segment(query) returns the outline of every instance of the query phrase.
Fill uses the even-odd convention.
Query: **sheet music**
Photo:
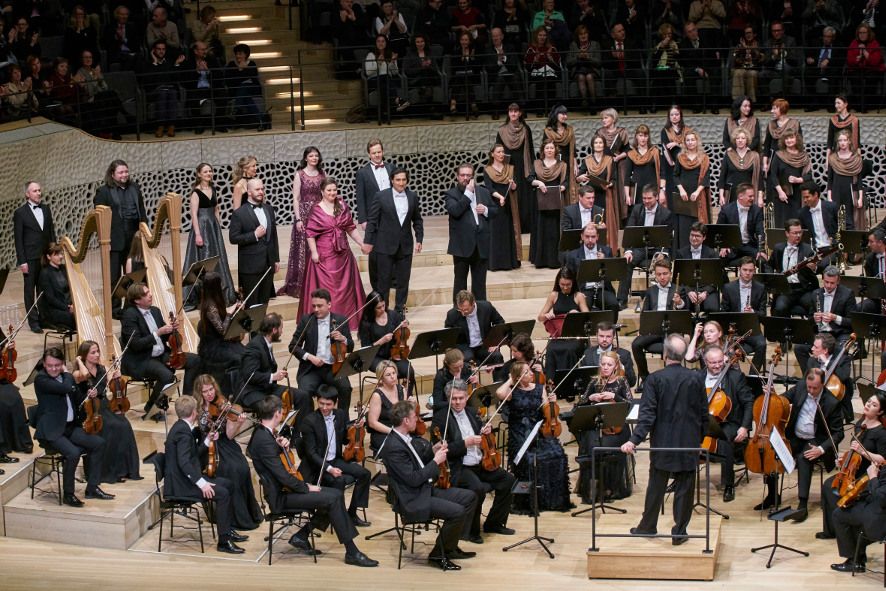
[[[518,452],[515,459],[514,464],[519,465],[524,455],[535,438],[540,428],[544,421],[541,420],[536,423],[524,442],[524,443]]]
[[[796,467],[796,464],[794,458],[786,446],[777,429],[772,429],[769,439],[778,458],[782,463],[785,469],[786,473],[791,474]]]
[[[636,422],[639,416],[639,412],[640,404],[632,404],[632,407],[628,415],[626,420],[630,422]]]

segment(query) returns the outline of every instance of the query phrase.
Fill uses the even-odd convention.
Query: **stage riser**
[[[28,489],[28,480],[32,462],[27,460],[27,456],[16,454],[22,460],[17,464],[8,464],[3,466],[6,473],[4,476],[5,480],[0,485],[0,536],[6,536],[4,505],[9,501]]]

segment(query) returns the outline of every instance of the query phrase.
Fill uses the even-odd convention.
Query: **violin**
[[[543,403],[542,410],[544,421],[540,430],[543,437],[552,437],[556,438],[560,436],[562,432],[562,426],[559,420],[560,408],[558,404],[554,401],[550,401]]]
[[[281,394],[282,408],[282,412],[284,416],[288,415],[292,408],[292,396],[289,388],[285,388]]]
[[[109,407],[112,412],[116,414],[124,414],[129,411],[131,405],[127,395],[127,388],[128,378],[118,376],[118,377],[110,379],[108,387],[111,393],[111,398],[109,402]],[[112,355],[111,362],[112,371],[117,369],[117,359],[115,355]]]
[[[364,461],[365,457],[364,438],[365,440],[365,424],[357,426],[364,417],[368,409],[358,406],[358,418],[348,427],[347,434],[347,443],[342,452],[344,461],[353,461],[361,463]]]
[[[413,429],[412,434],[419,437],[423,437],[427,432],[427,426],[424,420],[421,415],[419,408],[419,404],[416,402],[414,406],[416,417],[416,422],[414,430]]]
[[[866,489],[870,481],[869,475],[865,474],[853,483],[841,497],[837,500],[837,506],[841,508],[845,508],[849,507],[855,503]]]
[[[282,463],[287,472],[292,476],[301,481],[305,480],[297,468],[297,459],[294,451],[290,449],[283,449],[279,455]]]
[[[491,432],[487,434],[481,434],[481,446],[482,455],[481,464],[484,470],[489,471],[494,471],[502,466],[502,458],[500,453],[496,446],[495,436]]]
[[[15,382],[17,378],[17,371],[15,367],[15,362],[17,358],[17,352],[14,345],[14,336],[15,330],[11,323],[8,327],[9,333],[6,344],[0,356],[0,381],[4,380],[9,383]]]
[[[208,459],[207,462],[207,466],[205,470],[206,475],[211,478],[215,477],[220,457],[219,459],[216,441],[210,438],[208,445],[207,452]]]
[[[769,367],[769,375],[764,394],[755,400],[753,408],[754,422],[756,427],[753,436],[748,442],[745,452],[745,462],[748,469],[753,473],[772,474],[784,471],[782,464],[778,461],[774,450],[769,440],[773,428],[779,432],[786,446],[790,452],[789,442],[784,438],[784,431],[790,415],[790,401],[783,396],[773,393],[772,388],[774,381],[776,367],[781,358],[782,352],[780,346],[776,346]]]
[[[838,471],[832,482],[832,490],[840,497],[844,496],[855,483],[858,471],[863,461],[862,454],[850,448],[844,455]],[[862,423],[859,435],[853,435],[853,439],[864,433],[866,426]]]
[[[182,349],[182,340],[181,336],[175,328],[170,334],[168,340],[168,344],[170,348],[170,355],[167,364],[171,369],[176,370],[184,368],[186,362],[185,355]],[[176,323],[176,317],[170,310],[169,317],[169,324],[174,326]]]
[[[440,465],[439,466],[439,474],[436,486],[441,489],[449,489],[451,486],[451,482],[448,461]],[[433,436],[435,440],[442,442],[444,439],[438,426],[433,426]]]
[[[82,426],[83,430],[88,434],[92,435],[101,432],[103,427],[103,422],[101,414],[101,399],[98,395],[93,398],[87,397],[82,404],[84,410],[85,416]],[[92,379],[88,379],[89,390],[95,387]]]
[[[411,350],[407,343],[411,335],[410,329],[402,323],[399,328],[395,329],[393,336],[393,342],[390,355],[391,359],[395,361],[407,360]]]
[[[333,358],[332,369],[333,373],[336,374],[344,364],[348,354],[347,345],[347,341],[338,341],[330,338],[330,352]],[[338,327],[331,331],[332,332],[338,331]]]

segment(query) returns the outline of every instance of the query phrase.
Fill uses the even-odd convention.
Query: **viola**
[[[298,480],[304,481],[303,477],[297,468],[297,459],[293,450],[289,449],[283,449],[279,455],[282,463],[287,472]]]
[[[83,407],[85,416],[82,427],[85,432],[90,435],[100,433],[103,427],[103,422],[101,414],[101,399],[98,395],[93,398],[86,398],[83,402]],[[94,387],[94,382],[90,379],[88,383],[90,389]]]
[[[366,410],[358,406],[358,418],[348,427],[347,434],[347,443],[342,452],[344,461],[353,461],[361,463],[364,461],[365,457],[364,438],[365,440],[365,424],[358,425],[365,415]]]
[[[109,402],[109,407],[112,412],[116,414],[124,414],[129,411],[131,405],[127,395],[127,388],[128,378],[119,376],[110,380],[108,386],[111,393],[111,398]],[[111,367],[114,368],[117,366],[116,361],[116,356],[112,355],[112,362]]]
[[[410,329],[401,322],[401,326],[394,331],[393,342],[390,355],[392,360],[399,361],[408,359],[411,350],[407,343],[411,335]]]
[[[501,467],[502,463],[501,455],[496,446],[495,438],[492,432],[481,436],[481,445],[482,457],[481,464],[484,470],[493,471]]]
[[[412,432],[415,436],[422,437],[427,433],[427,425],[422,417],[420,412],[418,403],[416,402],[414,405],[416,417],[416,422],[414,430]]]
[[[562,426],[559,420],[560,408],[558,404],[553,400],[543,404],[542,411],[544,422],[540,429],[543,437],[552,437],[556,438],[560,436],[562,432]]]
[[[436,486],[441,489],[447,489],[451,487],[451,482],[448,461],[440,465],[439,466],[439,474]],[[438,426],[433,426],[433,436],[436,441],[444,441],[443,437]]]
[[[208,446],[208,451],[207,453],[208,457],[207,466],[205,470],[206,475],[211,478],[215,477],[219,460],[217,445],[215,440],[210,439]]]
[[[182,349],[182,337],[175,328],[170,334],[167,342],[170,348],[170,355],[167,364],[171,369],[176,370],[184,368],[186,362],[185,355]],[[169,317],[169,325],[175,325],[176,321],[175,315],[170,310]]]
[[[332,339],[330,345],[330,352],[333,359],[332,370],[335,375],[345,363],[348,353],[346,341],[339,341]],[[336,327],[333,333],[339,329]]]
[[[287,388],[281,393],[282,407],[282,412],[284,416],[288,415],[292,408],[292,396],[289,388]]]
[[[837,473],[832,480],[832,489],[840,497],[844,496],[855,483],[857,474],[863,460],[862,455],[854,450],[851,447],[844,455]],[[854,435],[855,438],[863,434],[867,426],[861,425],[859,435]]]
[[[17,371],[15,367],[15,363],[17,358],[17,352],[14,345],[14,328],[11,323],[8,327],[9,334],[8,341],[0,355],[0,381],[5,381],[9,383],[15,382],[17,378]]]
[[[773,393],[772,388],[774,381],[776,367],[781,358],[782,352],[780,346],[776,346],[769,368],[769,375],[764,395],[757,398],[754,403],[753,410],[755,429],[753,437],[749,440],[745,453],[745,462],[748,469],[753,473],[772,474],[784,471],[782,464],[778,461],[774,450],[769,440],[773,428],[779,432],[786,446],[790,452],[790,445],[784,435],[784,431],[790,416],[790,401],[785,397]]]
[[[837,506],[841,508],[847,508],[854,504],[869,485],[870,479],[869,475],[865,474],[853,483],[841,497],[837,500]]]

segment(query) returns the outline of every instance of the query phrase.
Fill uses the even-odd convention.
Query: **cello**
[[[840,402],[845,395],[845,386],[838,376],[835,375],[836,368],[838,367],[842,359],[854,345],[857,337],[855,333],[851,333],[849,338],[844,344],[839,353],[830,363],[825,373],[824,380],[825,388]]]
[[[715,382],[710,388],[707,388],[707,401],[709,414],[715,418],[718,423],[723,423],[731,412],[732,408],[732,401],[723,389],[720,387],[730,368],[738,357],[737,353],[736,355],[730,357],[722,369]],[[701,446],[712,453],[716,453],[717,447],[717,439],[710,436],[704,436]]]
[[[781,358],[782,352],[780,346],[776,346],[768,369],[769,375],[763,396],[758,397],[754,403],[753,410],[754,422],[756,427],[753,436],[748,442],[744,457],[747,469],[753,473],[770,474],[783,472],[784,468],[777,458],[769,439],[772,430],[778,431],[784,441],[785,446],[790,450],[789,442],[784,438],[784,431],[790,416],[790,403],[788,399],[773,392],[773,386],[775,374],[775,368]]]

